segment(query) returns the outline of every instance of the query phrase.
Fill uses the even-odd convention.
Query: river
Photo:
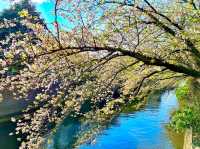
[[[91,139],[80,145],[76,148],[83,149],[182,149],[183,139],[183,135],[175,133],[166,129],[166,125],[170,119],[170,113],[177,108],[179,105],[175,95],[175,91],[165,91],[159,98],[153,97],[150,98],[145,106],[138,111],[134,111],[130,109],[123,112],[118,116],[112,120],[112,122],[106,125],[100,132],[95,135]],[[83,134],[93,128],[97,127],[100,124],[90,124],[80,121],[76,119],[72,119],[66,118],[56,130],[56,131],[47,137],[47,141],[43,147],[45,149],[72,149],[77,140],[81,138]],[[9,136],[8,134],[14,130],[15,126],[13,123],[7,122],[0,122],[0,148],[5,149],[18,149],[18,144],[15,136]]]
[[[90,140],[78,146],[77,148],[82,149],[182,149],[183,141],[183,134],[177,134],[168,130],[166,126],[170,119],[170,115],[173,110],[177,109],[179,105],[175,95],[175,91],[166,91],[158,98],[153,98],[149,99],[145,107],[138,111],[134,111],[128,110],[130,112],[123,112],[118,116],[109,124],[101,131]],[[58,127],[54,133],[49,136],[44,147],[46,149],[71,149],[74,143],[83,135],[82,131],[86,131],[90,130],[86,127],[90,127],[92,126],[76,120],[65,119],[62,124]]]

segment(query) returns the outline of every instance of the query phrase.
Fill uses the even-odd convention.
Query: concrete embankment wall
[[[187,129],[185,133],[184,142],[184,144],[183,149],[193,149],[192,144],[192,129]]]
[[[200,147],[197,147],[193,146],[192,141],[192,129],[187,129],[185,133],[184,142],[184,144],[183,149],[200,149]]]

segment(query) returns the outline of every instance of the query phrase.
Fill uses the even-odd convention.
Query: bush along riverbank
[[[174,112],[172,115],[171,121],[169,125],[170,127],[171,128],[178,132],[183,132],[187,129],[192,129],[193,131],[193,145],[196,146],[200,146],[200,81],[195,79],[188,79],[183,82],[180,85],[176,90],[176,95],[180,103],[180,109]]]

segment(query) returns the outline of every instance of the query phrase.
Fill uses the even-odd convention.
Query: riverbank
[[[182,132],[186,131],[186,135],[185,133],[186,138],[191,138],[188,136],[192,136],[192,140],[191,141],[185,141],[186,146],[200,146],[200,114],[199,116],[200,110],[200,94],[199,89],[200,91],[200,85],[198,81],[193,79],[188,79],[180,85],[176,90],[176,94],[178,99],[181,104],[180,109],[173,113],[172,118],[170,124],[171,128],[172,128],[176,131]],[[189,130],[187,129],[191,129],[193,130],[191,134],[188,134],[186,130]],[[192,144],[193,145],[188,145],[188,142],[191,142]]]

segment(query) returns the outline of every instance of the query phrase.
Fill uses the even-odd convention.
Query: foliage
[[[19,3],[16,3],[9,9],[4,10],[0,15],[0,22],[1,20],[0,29],[0,45],[1,49],[0,50],[2,62],[6,64],[4,65],[9,65],[8,69],[4,72],[8,73],[5,75],[15,75],[20,72],[18,71],[21,69],[25,67],[23,63],[24,61],[28,62],[28,58],[25,49],[24,50],[25,47],[16,43],[16,41],[21,42],[23,42],[26,37],[27,39],[28,34],[32,34],[33,30],[25,24],[22,21],[24,17],[29,17],[30,22],[33,23],[38,23],[43,24],[43,20],[39,18],[39,13],[37,12],[36,11],[34,6],[27,0],[23,0]],[[33,34],[32,40],[30,37],[29,40],[30,44],[36,44],[37,40],[36,35]],[[30,11],[30,16],[29,14]]]
[[[200,57],[199,25],[197,20],[199,15],[197,3],[192,4],[188,2],[180,3],[173,1],[167,3],[163,0],[160,3],[150,2],[146,0],[124,1],[73,0],[73,1],[56,0],[51,2],[55,5],[53,12],[54,21],[50,26],[44,25],[37,16],[37,12],[28,4],[25,9],[21,4],[16,4],[16,9],[4,12],[1,18],[0,27],[0,31],[3,35],[1,51],[6,58],[1,58],[0,65],[0,72],[1,76],[0,83],[0,91],[11,90],[16,98],[21,98],[34,99],[33,103],[28,106],[20,120],[17,120],[16,134],[18,134],[22,137],[21,149],[29,148],[28,149],[36,148],[44,141],[44,136],[66,116],[72,113],[86,118],[89,116],[99,118],[98,114],[101,113],[110,117],[117,111],[115,108],[122,104],[144,96],[151,90],[167,85],[175,84],[176,81],[190,76],[194,78],[200,77],[200,69],[199,65]],[[6,75],[7,70],[10,69],[10,64],[16,64],[16,57],[20,58],[20,62],[23,66],[16,75]],[[85,105],[86,101],[92,105],[89,111],[83,110]],[[11,71],[15,72],[15,67],[11,67]],[[27,0],[23,3],[29,4]],[[5,48],[9,50],[4,53]],[[188,114],[188,110],[184,113]],[[182,92],[177,92],[182,95]]]
[[[193,128],[194,131],[200,131],[200,126],[199,128],[200,122],[199,115],[199,111],[195,111],[197,110],[193,107],[186,107],[182,109],[177,111],[174,113],[170,123],[170,127],[171,127],[175,130],[179,132],[183,132],[185,129],[189,128]]]
[[[200,123],[199,112],[199,108],[195,106],[191,106],[193,107],[184,107],[183,109],[176,111],[173,115],[171,120],[170,125],[173,129],[179,132],[181,132],[185,130],[187,128],[193,128],[193,131],[196,132],[200,132]]]
[[[199,133],[195,133],[193,137],[193,144],[196,146],[200,146],[200,134]]]
[[[185,83],[177,88],[176,89],[176,97],[180,100],[187,100],[190,90],[190,84],[187,82],[185,82]]]
[[[0,35],[1,43],[0,45],[6,48],[11,44],[11,41],[4,42],[1,40],[6,40],[6,37],[18,32],[20,32],[23,34],[28,33],[32,31],[29,27],[21,22],[24,19],[20,17],[22,17],[27,16],[29,12],[30,14],[33,18],[31,19],[29,20],[33,23],[37,23],[38,22],[42,23],[44,21],[40,19],[39,18],[39,13],[37,12],[36,11],[34,6],[27,0],[23,0],[19,3],[17,3],[13,5],[10,9],[7,9],[2,12],[1,11],[0,17],[1,23],[3,23],[5,24],[1,26],[0,31]],[[13,37],[8,40],[13,40],[15,39],[12,35],[11,37]],[[9,25],[9,23],[11,24],[12,22],[12,25]],[[38,18],[36,19],[32,19],[34,18]]]
[[[194,137],[193,135],[194,144],[196,144],[196,146],[199,142],[200,126],[200,115],[199,117],[200,109],[199,90],[200,85],[199,85],[198,81],[197,81],[193,79],[188,79],[185,84],[180,87],[176,90],[177,98],[181,100],[185,99],[186,104],[185,104],[177,111],[173,113],[169,126],[175,130],[175,131],[182,132],[186,129],[188,128],[192,128]]]
[[[26,17],[30,14],[28,14],[28,10],[24,9],[18,13],[20,17]]]

